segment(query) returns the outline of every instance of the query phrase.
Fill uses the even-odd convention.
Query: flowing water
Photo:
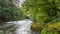
[[[16,34],[32,34],[31,31],[31,26],[33,22],[29,19],[26,19],[24,20],[17,21],[9,22],[6,23],[12,23],[17,25],[16,31],[15,29]]]

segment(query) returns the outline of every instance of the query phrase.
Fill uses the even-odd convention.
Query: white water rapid
[[[12,23],[17,25],[16,32],[15,30],[16,34],[31,34],[31,26],[33,22],[29,19],[25,19],[25,20],[18,21],[6,22],[8,23]]]

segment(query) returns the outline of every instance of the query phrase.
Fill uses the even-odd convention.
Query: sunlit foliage
[[[29,11],[30,13],[31,20],[32,18],[34,22],[32,25],[33,28],[38,30],[37,27],[42,27],[42,25],[40,25],[42,22],[42,24],[44,24],[43,28],[45,25],[50,24],[50,21],[52,24],[54,20],[60,17],[60,0],[26,0],[22,5],[22,10],[25,11],[24,13],[26,16]],[[48,30],[51,25],[51,29],[50,27],[51,31],[55,26],[58,31],[58,28],[60,29],[60,28],[59,24],[60,22],[58,24],[57,22],[55,23],[54,21],[54,24],[49,25]],[[38,25],[37,24],[37,23],[41,23]],[[44,29],[45,28],[41,29],[44,30]],[[35,23],[36,21],[36,24]],[[57,24],[57,25],[56,26],[56,24]],[[54,25],[54,26],[53,27],[53,25]],[[46,27],[47,27],[48,26],[46,26]],[[60,31],[60,30],[59,29],[59,31]],[[58,27],[58,26],[59,26],[59,27]]]

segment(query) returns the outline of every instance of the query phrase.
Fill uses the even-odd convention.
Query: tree
[[[0,0],[0,20],[3,22],[9,21],[20,20],[24,18],[22,18],[23,14],[22,10],[19,9],[21,8],[16,7],[16,6],[13,2],[13,0]]]

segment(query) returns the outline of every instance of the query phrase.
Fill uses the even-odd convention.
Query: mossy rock
[[[60,22],[55,22],[57,23],[50,24],[48,25],[47,30],[48,31],[60,31]]]
[[[32,26],[32,30],[41,30],[43,28],[43,24],[39,23],[33,23]]]

